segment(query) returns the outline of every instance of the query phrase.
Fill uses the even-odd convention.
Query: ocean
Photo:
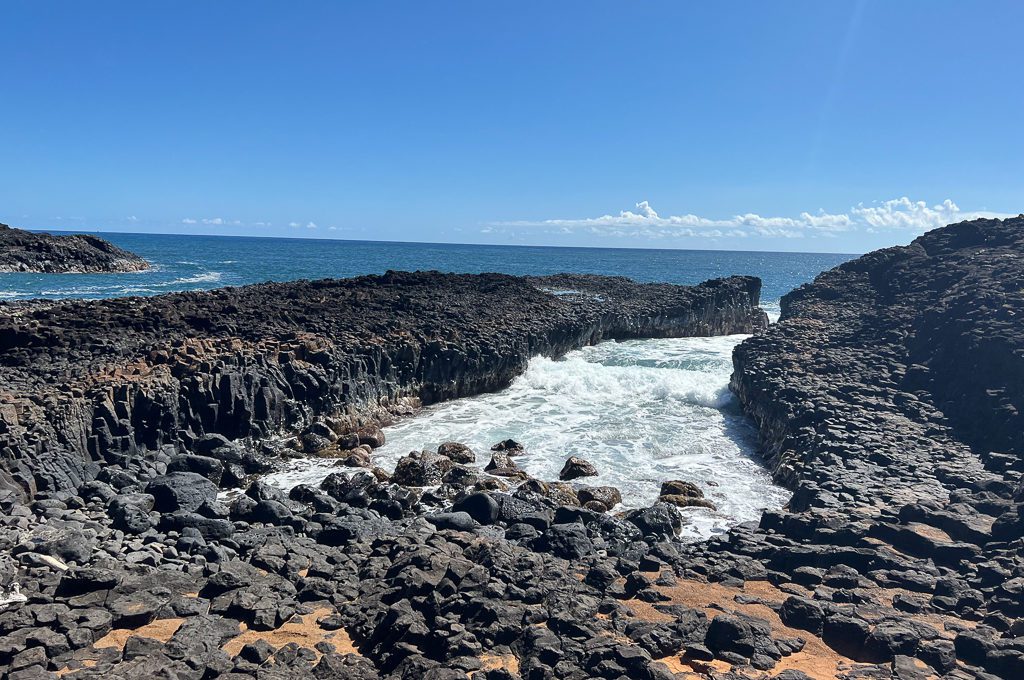
[[[470,445],[485,464],[490,444],[510,437],[526,444],[527,454],[516,461],[528,472],[542,479],[555,479],[567,456],[576,455],[591,461],[601,474],[578,483],[617,486],[624,497],[622,508],[641,507],[656,500],[662,480],[681,479],[699,484],[718,510],[688,509],[683,539],[692,540],[720,533],[738,522],[756,520],[763,509],[784,505],[789,493],[773,484],[757,455],[757,433],[728,390],[732,348],[746,336],[610,342],[572,352],[560,360],[534,358],[526,372],[504,391],[432,406],[385,429],[388,443],[375,452],[375,462],[388,470],[406,453],[456,439]],[[39,298],[97,298],[238,286],[257,282],[356,276],[393,270],[435,270],[466,273],[495,272],[539,275],[563,272],[623,275],[638,281],[689,284],[733,274],[757,275],[763,280],[762,305],[775,320],[781,295],[855,255],[789,253],[529,247],[110,233],[99,235],[144,257],[154,265],[150,271],[124,274],[0,274],[0,301]],[[332,471],[331,461],[314,460],[293,461],[269,480],[285,488],[301,483],[316,483]]]

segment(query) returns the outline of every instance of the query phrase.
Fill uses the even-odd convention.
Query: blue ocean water
[[[711,278],[740,274],[760,275],[764,283],[762,298],[769,308],[785,293],[821,272],[849,259],[853,255],[790,253],[574,248],[404,243],[361,241],[108,233],[100,236],[145,258],[154,266],[150,271],[120,274],[0,274],[0,299],[51,298],[90,298],[156,294],[179,290],[194,290],[272,281],[354,276],[396,270],[434,270],[469,273],[492,272],[540,275],[564,272],[623,275],[638,281],[692,284]]]

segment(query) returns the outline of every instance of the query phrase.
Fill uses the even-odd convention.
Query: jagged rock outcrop
[[[926,233],[908,246],[881,250],[837,267],[784,297],[780,323],[741,344],[734,353],[733,389],[760,428],[765,455],[777,478],[795,491],[787,510],[765,513],[758,527],[738,527],[728,539],[692,547],[683,563],[721,580],[731,573],[765,574],[773,583],[814,599],[787,602],[782,614],[796,626],[822,635],[833,648],[858,661],[875,662],[915,656],[938,674],[965,677],[982,671],[1009,678],[1024,675],[1024,608],[1016,592],[1024,579],[1024,510],[1019,492],[1024,466],[1024,290],[1024,218],[965,222]]]
[[[63,273],[129,272],[147,270],[150,265],[142,258],[95,236],[82,234],[68,235],[56,235],[30,232],[0,224],[0,273],[22,272]]]

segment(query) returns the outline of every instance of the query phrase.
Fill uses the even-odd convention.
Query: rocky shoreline
[[[0,224],[0,273],[94,273],[143,271],[151,267],[144,259],[95,236],[85,234],[63,235],[30,232]]]
[[[1024,217],[963,223],[930,232],[907,247],[879,251],[836,268],[785,297],[781,322],[765,330],[757,279],[737,277],[687,288],[584,276],[533,278],[398,273],[343,281],[302,282],[99,302],[23,303],[0,306],[0,509],[0,545],[13,559],[3,578],[22,585],[0,616],[0,660],[11,678],[73,677],[472,678],[476,680],[624,678],[1024,678],[1024,489],[1019,408],[1023,407]],[[422,404],[502,388],[536,354],[554,355],[607,338],[666,337],[759,331],[736,349],[732,389],[760,429],[766,464],[794,494],[788,506],[709,541],[682,545],[673,537],[700,493],[684,480],[667,480],[659,504],[616,516],[614,489],[527,478],[516,468],[517,442],[474,453],[454,442],[401,460],[392,478],[371,466],[386,420]],[[316,488],[299,485],[287,495],[255,479],[281,457],[299,454],[336,457],[342,470]],[[565,478],[591,474],[585,461],[567,461]],[[221,488],[247,487],[229,502],[219,500]],[[270,435],[285,436],[288,450],[264,444]]]
[[[159,668],[178,677],[207,677],[231,671],[348,677],[477,671],[495,663],[528,669],[517,653],[529,619],[544,620],[547,599],[573,600],[581,585],[563,560],[595,552],[606,543],[641,546],[645,535],[664,542],[679,527],[680,517],[668,503],[628,520],[605,516],[614,489],[577,495],[569,484],[526,480],[513,463],[518,447],[510,441],[493,450],[486,472],[464,464],[474,456],[459,447],[409,456],[392,479],[370,466],[370,451],[383,442],[380,424],[419,405],[504,387],[537,354],[553,356],[599,340],[752,332],[766,326],[756,278],[736,277],[689,288],[591,276],[518,277],[390,273],[379,277],[263,285],[198,293],[87,302],[16,302],[0,307],[0,343],[5,391],[0,396],[1,502],[7,518],[2,539],[16,561],[23,604],[13,603],[0,617],[7,646],[0,645],[0,662],[9,664],[12,678],[42,676],[57,670],[77,670],[75,676],[148,674]],[[320,488],[298,487],[288,496],[258,481],[228,505],[218,500],[218,488],[243,487],[279,459],[300,454],[337,457],[340,465],[366,467],[364,473],[331,475]],[[293,626],[336,646],[286,645],[266,667],[268,640],[279,640]],[[428,604],[424,598],[443,581],[449,594]],[[407,635],[390,618],[408,609]],[[289,450],[269,444],[290,433]],[[82,615],[91,620],[70,626],[62,621]],[[439,608],[424,625],[426,606]],[[337,653],[355,643],[359,654]],[[248,633],[253,643],[231,646]],[[442,484],[426,494],[416,487]]]

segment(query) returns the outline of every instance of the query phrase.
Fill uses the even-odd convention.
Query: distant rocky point
[[[129,272],[146,270],[151,265],[142,258],[95,236],[81,234],[56,236],[50,234],[29,232],[0,223],[0,273],[74,273]]]

